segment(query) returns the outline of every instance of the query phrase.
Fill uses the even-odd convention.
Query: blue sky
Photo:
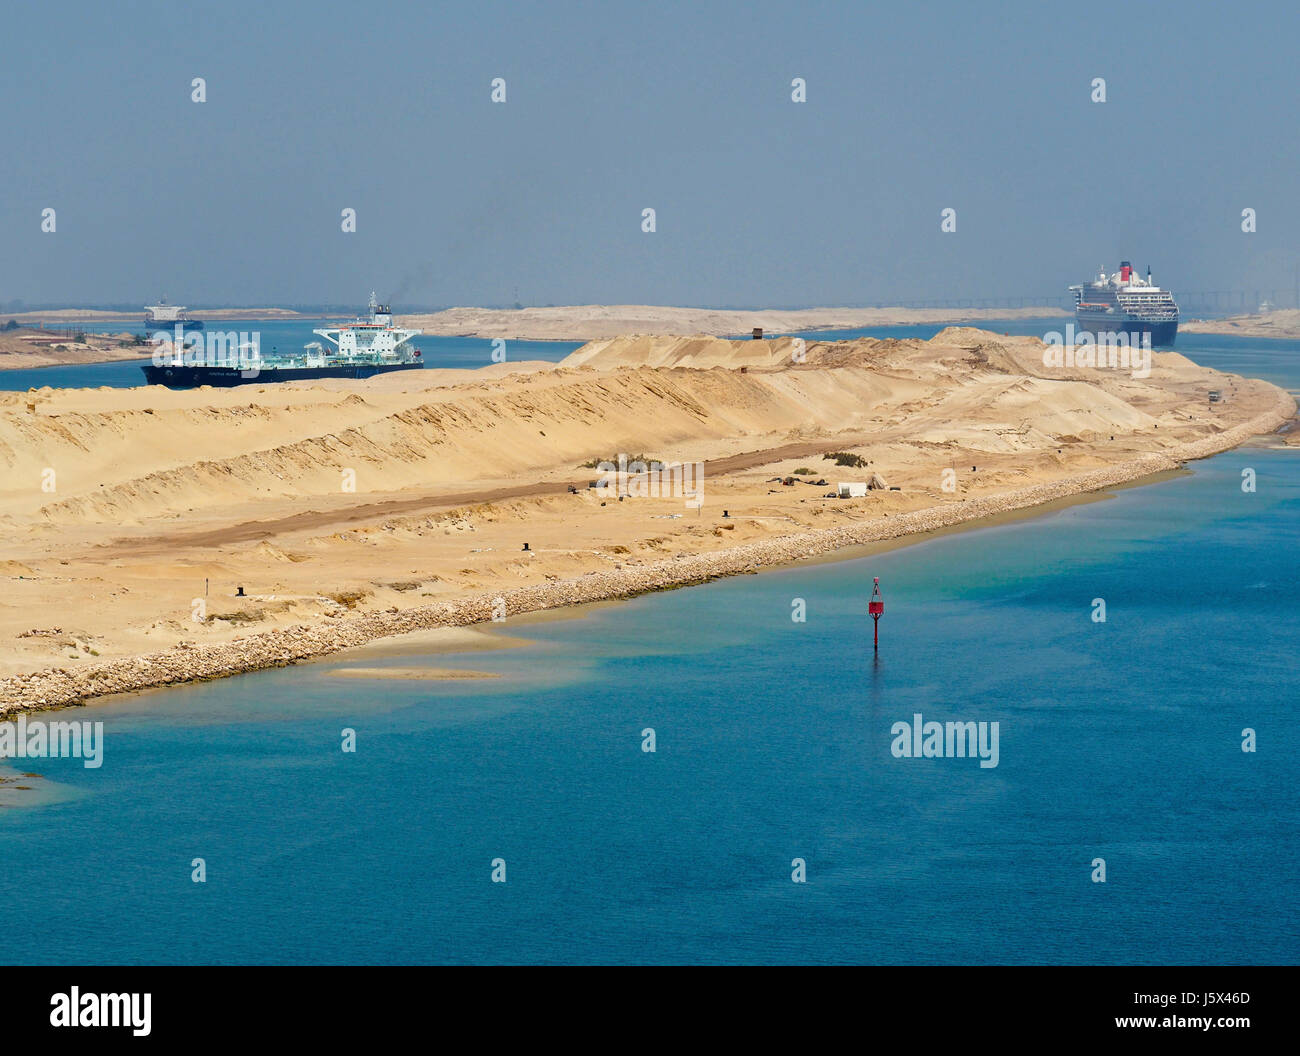
[[[7,9],[0,90],[8,142],[0,157],[0,302],[145,303],[164,293],[187,304],[359,303],[374,287],[398,306],[513,303],[613,303],[763,306],[858,304],[897,299],[1050,295],[1125,256],[1176,290],[1291,288],[1300,251],[1298,7],[1285,4],[733,3],[96,3],[52,1]],[[507,103],[490,102],[492,78],[506,78]],[[41,209],[56,208],[57,232],[41,233]],[[940,232],[941,209],[956,209],[957,232]],[[791,102],[792,78],[807,80],[807,103]],[[1107,102],[1090,101],[1092,78],[1106,78]],[[1241,209],[1256,209],[1258,231],[1241,232]],[[191,102],[192,78],[206,78],[207,102]],[[357,210],[357,232],[341,232],[341,209]],[[644,207],[656,209],[657,231],[640,230]]]

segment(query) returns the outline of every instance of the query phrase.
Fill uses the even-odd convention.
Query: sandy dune
[[[661,335],[701,334],[714,336],[747,335],[757,326],[771,333],[1020,318],[1039,318],[1067,314],[1057,308],[1009,309],[816,308],[793,310],[762,309],[746,310],[624,305],[587,305],[583,306],[532,307],[513,310],[458,307],[435,313],[401,316],[400,325],[416,327],[433,336],[467,336],[529,340],[592,340],[630,334]]]
[[[138,328],[143,324],[144,310],[143,306],[137,311],[118,311],[76,308],[47,309],[14,313],[0,313],[0,322],[12,319],[23,325],[105,322],[121,321],[130,328]],[[291,309],[271,307],[205,309],[191,307],[189,312],[197,318],[212,317],[227,319],[260,319],[269,320],[302,317],[302,313]]]
[[[1193,320],[1180,325],[1180,331],[1194,333],[1223,334],[1254,337],[1292,339],[1300,338],[1300,310],[1291,309],[1235,316],[1217,320]]]
[[[1200,368],[1178,354],[1158,354],[1149,379],[1106,368],[1044,368],[1040,342],[951,327],[931,341],[861,340],[798,346],[795,342],[639,337],[591,342],[559,364],[509,363],[472,371],[403,372],[362,382],[309,382],[218,390],[43,390],[0,397],[0,708],[75,702],[97,694],[283,663],[408,630],[490,620],[496,608],[516,613],[687,582],[1054,500],[1168,468],[1273,429],[1294,414],[1294,400],[1273,386]],[[695,509],[682,494],[626,497],[587,486],[600,475],[583,464],[623,454],[704,465],[703,505]],[[846,501],[826,496],[839,481],[866,481],[874,473],[891,488]],[[840,468],[824,455],[855,453],[866,465]],[[1208,404],[1210,388],[1224,390],[1224,403]]]
[[[34,368],[59,365],[84,364],[123,360],[147,359],[152,351],[151,347],[134,345],[131,334],[103,335],[84,335],[81,340],[57,336],[49,332],[31,329],[21,328],[13,330],[0,330],[0,370]]]

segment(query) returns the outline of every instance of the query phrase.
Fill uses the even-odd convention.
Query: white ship
[[[1153,283],[1149,267],[1145,281],[1132,267],[1129,261],[1122,261],[1119,271],[1109,275],[1102,269],[1097,279],[1092,282],[1068,287],[1075,297],[1076,319],[1080,329],[1095,334],[1125,332],[1134,335],[1149,334],[1154,345],[1172,345],[1176,338],[1179,319],[1178,307],[1171,292]]]
[[[145,307],[145,327],[151,330],[174,330],[178,327],[183,331],[204,329],[203,321],[191,319],[185,306],[168,305],[163,297],[158,304]]]

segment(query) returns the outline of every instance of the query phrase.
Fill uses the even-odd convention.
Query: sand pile
[[[1045,369],[1041,342],[952,327],[932,340],[805,341],[803,362],[792,360],[792,342],[633,336],[590,343],[560,366],[509,364],[476,371],[422,371],[361,382],[248,386],[230,390],[81,390],[0,396],[0,675],[34,676],[16,684],[24,700],[53,701],[284,662],[403,630],[483,619],[481,599],[510,598],[526,609],[633,593],[875,538],[889,538],[1112,483],[1222,449],[1290,418],[1295,402],[1271,385],[1205,370],[1174,354],[1158,354],[1149,379],[1117,371]],[[636,491],[589,487],[617,455],[699,466],[703,506],[664,480]],[[831,499],[818,479],[874,482],[863,498]],[[1222,403],[1208,404],[1209,388],[1225,392]]]
[[[1300,310],[1287,309],[1241,315],[1218,320],[1194,320],[1183,323],[1179,328],[1183,331],[1193,333],[1230,334],[1245,336],[1284,339],[1294,339],[1300,336]]]
[[[756,326],[769,335],[814,330],[846,329],[946,322],[953,320],[979,320],[1065,316],[1065,312],[1055,309],[955,309],[868,308],[758,309],[718,309],[633,305],[584,305],[506,310],[460,307],[430,314],[401,316],[400,325],[419,328],[431,335],[550,340],[595,340],[630,334],[669,335],[694,334],[727,337],[748,336]]]
[[[705,336],[666,338],[645,335],[591,341],[560,362],[562,367],[590,366],[599,369],[611,369],[623,366],[641,366],[658,367],[687,366],[703,369],[715,366],[729,367],[780,368],[794,362],[795,341],[791,338],[771,340],[730,340]]]

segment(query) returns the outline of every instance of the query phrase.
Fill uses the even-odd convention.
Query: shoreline
[[[883,542],[916,540],[930,533],[998,518],[1181,469],[1184,464],[1232,449],[1293,419],[1295,400],[1281,391],[1273,409],[1217,435],[1186,443],[1169,453],[1154,453],[1056,480],[839,527],[802,531],[703,554],[683,555],[645,565],[593,571],[576,577],[506,590],[477,593],[449,601],[397,611],[344,613],[313,625],[298,624],[261,632],[229,643],[182,646],[164,652],[107,661],[73,671],[59,667],[0,680],[0,716],[78,705],[95,698],[218,678],[320,658],[375,641],[439,627],[492,626],[493,602],[504,598],[506,616],[555,611],[593,602],[610,602],[820,558],[829,559],[839,551]]]
[[[746,341],[756,319],[770,334],[785,330],[792,334],[899,328],[923,325],[942,326],[1047,319],[1066,314],[1060,309],[916,309],[903,307],[880,309],[838,309],[834,308],[734,310],[646,306],[637,311],[627,306],[576,306],[568,307],[509,309],[452,308],[432,313],[412,313],[396,316],[398,324],[418,326],[426,338],[500,339],[541,344],[581,343],[619,336],[632,329],[660,335],[696,333]],[[126,313],[68,310],[83,315],[45,318],[48,313],[34,312],[8,318],[27,319],[23,329],[48,326],[127,322],[137,317]],[[0,355],[0,371],[99,366],[134,361],[147,362],[149,356],[109,356],[105,358],[66,358],[40,363],[8,362],[9,357]],[[333,318],[311,315],[288,309],[229,309],[230,315],[211,314],[209,321],[284,322]],[[97,338],[117,335],[93,334]]]
[[[0,373],[11,371],[28,371],[76,367],[104,366],[113,364],[148,363],[153,362],[149,356],[143,357],[132,357],[114,358],[99,360],[74,361],[32,364],[16,364],[0,363]],[[25,390],[2,390],[20,392]]]
[[[0,313],[0,319],[6,320],[13,319],[22,324],[26,323],[74,326],[81,323],[123,323],[143,324],[143,309],[128,311],[106,309],[61,308],[57,309],[36,309],[20,312]],[[214,319],[239,319],[251,321],[274,321],[286,319],[319,317],[292,308],[264,307],[190,308],[193,312]]]
[[[531,625],[586,618],[590,611],[617,605],[623,598],[611,598],[522,612],[512,618],[508,627],[495,623],[432,628],[379,639],[299,661],[301,665],[361,662],[372,659],[394,659],[496,651],[533,646],[537,640],[520,635],[520,629]],[[777,571],[854,561],[958,534],[1028,521],[1082,505],[1110,500],[1117,492],[1145,487],[1191,474],[1182,466],[1105,487],[1101,490],[1081,492],[1028,507],[999,512],[942,527],[860,544],[849,544],[836,550],[788,560],[760,571]],[[464,636],[449,640],[441,637],[458,631]]]
[[[713,308],[654,305],[573,305],[503,309],[455,307],[435,312],[398,313],[399,325],[418,327],[428,337],[461,337],[531,341],[593,341],[625,336],[707,336],[745,339],[756,326],[771,335],[926,325],[944,326],[977,323],[1064,318],[1067,314],[1062,308],[914,308],[899,306],[880,308],[823,307],[792,309],[755,308],[751,309]]]
[[[1285,340],[1295,341],[1300,338],[1300,309],[1276,309],[1271,311],[1232,315],[1216,319],[1195,319],[1187,321],[1180,328],[1183,332],[1206,335],[1243,337],[1252,339]]]

